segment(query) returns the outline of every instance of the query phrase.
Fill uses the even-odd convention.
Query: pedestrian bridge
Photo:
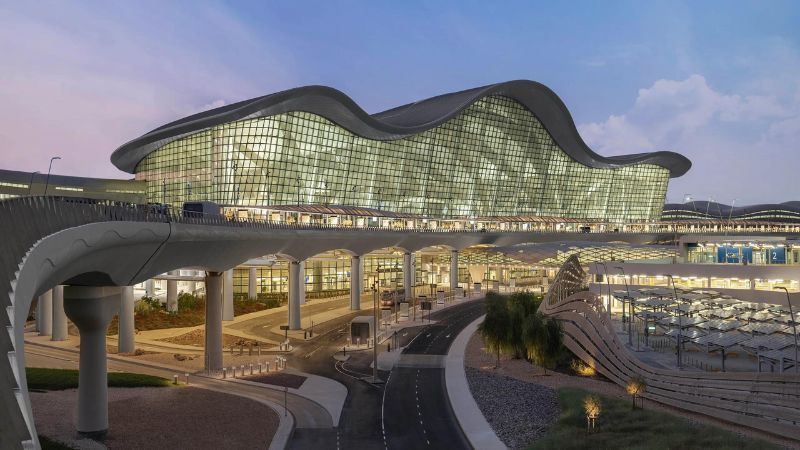
[[[212,284],[217,287],[220,273],[252,258],[274,254],[296,263],[325,251],[343,250],[355,257],[383,248],[393,248],[409,253],[431,246],[440,246],[455,252],[474,245],[512,245],[517,243],[574,240],[641,244],[673,240],[694,229],[676,230],[601,232],[594,233],[558,231],[484,231],[374,228],[370,227],[341,227],[321,225],[294,225],[264,221],[229,220],[221,216],[193,217],[171,215],[151,206],[119,203],[100,203],[53,197],[26,197],[0,201],[0,229],[3,237],[0,250],[0,304],[7,312],[2,319],[9,333],[0,333],[0,352],[6,352],[9,357],[0,359],[0,415],[7,419],[0,421],[0,448],[38,448],[38,443],[29,401],[25,375],[24,326],[33,298],[60,284],[87,287],[130,286],[171,270],[190,267],[207,271]],[[102,293],[86,295],[86,305],[103,299],[107,296]],[[74,304],[70,317],[79,325],[83,313]],[[794,230],[771,229],[763,234],[783,236]],[[103,314],[112,316],[117,311],[107,308]],[[746,235],[754,235],[754,230],[745,230]],[[696,232],[709,233],[699,227]]]

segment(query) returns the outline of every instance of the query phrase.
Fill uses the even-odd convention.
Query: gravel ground
[[[545,432],[550,425],[558,419],[560,411],[556,392],[552,389],[538,384],[528,383],[507,376],[497,375],[487,371],[466,367],[467,379],[473,396],[487,420],[503,443],[511,449],[526,448]]]
[[[484,350],[483,340],[476,332],[471,338],[465,352],[465,364],[469,379],[469,368],[501,376],[510,377],[525,383],[540,385],[553,389],[557,389],[561,387],[576,387],[601,395],[623,399],[629,402],[630,398],[622,387],[604,379],[568,375],[551,371],[545,376],[542,369],[523,360],[514,360],[507,356],[501,356],[499,367],[495,369],[496,355],[488,353]],[[662,411],[667,413],[685,418],[690,423],[697,422],[721,428],[745,436],[766,440],[785,448],[797,448],[797,441],[782,438],[756,430],[742,427],[708,416],[687,411],[645,400],[645,408]]]
[[[277,428],[279,418],[271,408],[255,401],[240,397],[192,387],[168,387],[164,388],[109,388],[109,415],[110,429],[103,443],[77,437],[75,429],[75,410],[77,402],[77,389],[42,393],[34,392],[30,393],[37,430],[40,434],[78,449],[178,449],[267,448]]]

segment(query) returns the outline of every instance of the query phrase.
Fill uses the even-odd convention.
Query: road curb
[[[449,401],[452,409],[463,432],[474,449],[503,449],[507,448],[499,439],[481,412],[470,391],[464,366],[464,354],[469,341],[486,315],[475,320],[463,329],[452,343],[449,349],[445,362],[445,384]]]

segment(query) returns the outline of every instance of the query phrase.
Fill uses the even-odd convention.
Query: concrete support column
[[[112,287],[64,286],[64,305],[66,314],[78,328],[80,335],[80,343],[77,432],[92,436],[103,436],[108,428],[106,334],[109,323],[118,310],[122,288]]]
[[[357,255],[351,257],[350,284],[351,310],[360,310],[360,301],[362,290],[362,282],[363,282],[361,266],[361,257]]]
[[[412,263],[413,255],[407,252],[403,256],[403,279],[404,295],[406,300],[409,301],[413,299],[414,272]]]
[[[458,250],[451,250],[450,267],[450,286],[451,290],[455,290],[458,286]]]
[[[154,297],[154,281],[153,279],[149,279],[145,281],[145,295],[148,297]]]
[[[168,312],[178,312],[178,303],[177,299],[178,293],[177,284],[177,280],[167,280],[167,287],[166,308]],[[169,275],[175,276],[179,275],[179,271],[170,271]]]
[[[313,277],[312,290],[318,292],[323,290],[323,272],[322,261],[317,260],[315,261],[311,261],[311,266]]]
[[[127,286],[122,288],[120,299],[119,319],[118,330],[118,353],[133,353],[135,350],[135,335],[134,308],[134,294],[132,286]]]
[[[223,300],[222,319],[225,321],[232,321],[234,318],[233,293],[233,269],[230,269],[223,272]]]
[[[48,336],[52,335],[52,320],[53,316],[52,295],[52,290],[48,290],[48,291],[39,296],[38,309],[37,319],[39,324],[38,330],[40,336]]]
[[[248,298],[251,300],[255,300],[257,297],[257,274],[258,272],[257,267],[249,267],[248,286]]]
[[[299,276],[300,283],[299,296],[300,296],[299,301],[300,305],[304,305],[306,302],[306,276],[305,272],[306,266],[306,261],[301,261],[299,265],[300,265],[300,269]],[[322,276],[320,272],[320,281]]]
[[[223,365],[222,342],[223,293],[223,277],[221,272],[206,272],[205,283],[206,298],[205,313],[205,367],[206,371],[214,372],[221,370]]]
[[[289,264],[288,283],[288,299],[289,303],[288,308],[288,321],[289,329],[294,330],[299,330],[301,327],[300,304],[300,292],[299,292],[301,284],[300,279],[300,263],[296,261],[291,261]]]
[[[51,340],[56,341],[62,341],[68,339],[68,322],[64,307],[64,286],[59,285],[52,288],[52,336]]]

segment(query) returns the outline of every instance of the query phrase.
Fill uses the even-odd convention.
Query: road
[[[226,326],[230,328],[246,332],[250,334],[274,341],[283,341],[284,335],[271,332],[272,328],[287,324],[287,312],[281,311]],[[310,301],[301,307],[301,311],[302,323],[305,329],[310,329],[310,323],[304,318],[317,314],[348,306],[350,302],[349,297],[340,299],[327,301],[318,302]],[[333,321],[329,321],[322,324],[315,325],[314,330],[315,335],[322,334],[338,328],[340,322],[348,322],[354,317],[361,315],[372,315],[371,310],[362,310],[349,313]]]
[[[401,359],[409,362],[399,364],[391,372],[386,384],[382,406],[382,421],[385,449],[435,448],[466,449],[471,448],[454,415],[446,393],[443,367],[429,367],[439,361],[443,361],[443,357],[436,356],[446,355],[450,345],[462,329],[484,313],[484,302],[478,301],[464,304],[433,314],[432,318],[438,322],[425,328],[404,350]]]

